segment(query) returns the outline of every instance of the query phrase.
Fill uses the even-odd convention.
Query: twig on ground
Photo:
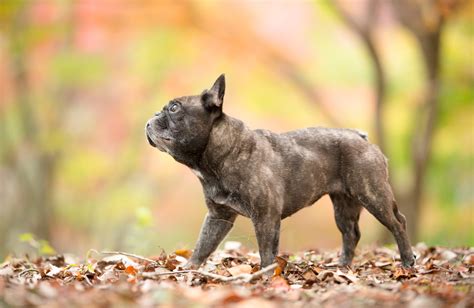
[[[116,251],[101,251],[100,254],[113,255],[123,255],[129,257],[135,258],[140,260],[149,262],[156,265],[160,264],[156,261],[139,255],[124,252]]]
[[[40,271],[36,269],[30,268],[31,269],[26,269],[22,271],[18,274],[18,277],[20,277],[26,273],[29,272],[36,272],[40,274]]]
[[[214,280],[218,280],[222,282],[229,282],[233,281],[242,280],[245,282],[249,282],[276,268],[278,265],[276,262],[252,274],[242,274],[235,276],[229,276],[231,277],[210,273],[210,272],[195,270],[184,270],[171,272],[155,273],[146,272],[142,273],[142,277],[152,278],[160,276],[180,274],[191,273],[196,274],[214,279]]]

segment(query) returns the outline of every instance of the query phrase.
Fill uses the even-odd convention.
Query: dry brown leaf
[[[392,262],[388,261],[383,261],[381,262],[375,262],[374,264],[375,266],[380,268],[384,268],[392,266]]]
[[[457,256],[457,254],[450,250],[443,250],[440,255],[443,260],[450,261],[454,260]]]
[[[89,259],[83,263],[76,261],[72,264],[59,258],[9,259],[0,266],[0,302],[10,306],[40,305],[55,307],[60,299],[74,305],[102,305],[121,306],[126,299],[127,305],[162,306],[220,306],[224,305],[262,307],[266,305],[283,306],[350,306],[354,301],[363,306],[403,305],[408,306],[431,302],[439,306],[468,307],[474,284],[474,268],[471,264],[472,248],[452,248],[432,247],[424,251],[415,271],[396,267],[391,272],[386,270],[394,264],[391,249],[375,249],[360,253],[354,260],[355,272],[348,268],[323,268],[323,260],[330,264],[337,257],[336,252],[315,252],[300,254],[287,263],[284,258],[279,259],[279,275],[269,279],[257,279],[251,282],[239,281],[226,282],[210,278],[205,274],[225,276],[247,274],[258,267],[246,249],[236,249],[231,252],[216,251],[198,271],[169,270],[180,266],[185,258],[176,254],[162,254],[156,263],[151,263],[145,258],[135,258],[136,262],[116,255],[106,261]],[[443,257],[458,256],[448,261],[443,259]],[[128,263],[133,261],[137,266]]]
[[[322,271],[318,274],[317,279],[321,281],[325,281],[328,277],[332,277],[334,276],[334,272],[333,272],[329,270],[326,270]]]
[[[174,256],[171,256],[167,258],[164,265],[168,270],[175,270],[178,264],[180,264],[180,262],[175,259]]]
[[[246,264],[241,264],[227,269],[228,272],[233,276],[235,276],[243,274],[249,274],[252,272],[252,268],[250,265]]]
[[[311,269],[307,269],[302,275],[306,282],[314,282],[318,280],[318,277],[315,272]]]
[[[116,269],[121,270],[125,270],[126,266],[125,268],[124,262],[123,264],[120,260],[120,262],[118,262],[115,266]]]
[[[346,279],[349,282],[354,283],[358,281],[359,279],[359,277],[358,279],[350,269],[347,273],[342,272],[341,270],[337,269],[336,274],[336,275]]]
[[[464,264],[474,266],[474,254],[468,254],[470,255],[466,255],[463,259],[463,262]]]
[[[281,276],[275,276],[271,278],[270,288],[277,290],[286,291],[287,291],[291,288],[290,287],[287,280]]]
[[[393,274],[392,277],[397,280],[406,279],[413,278],[411,277],[416,277],[415,269],[411,268],[398,267]]]
[[[339,283],[344,284],[348,283],[349,281],[347,280],[343,277],[335,273],[333,273],[333,277],[335,281]]]

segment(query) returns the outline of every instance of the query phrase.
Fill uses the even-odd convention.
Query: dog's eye
[[[179,106],[178,104],[174,104],[169,107],[169,111],[173,113],[177,111],[179,107]]]

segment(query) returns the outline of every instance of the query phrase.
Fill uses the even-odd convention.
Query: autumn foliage
[[[474,301],[474,250],[465,248],[449,249],[438,247],[429,247],[421,243],[414,248],[419,261],[413,270],[401,268],[396,251],[383,247],[360,251],[352,268],[341,268],[337,266],[337,253],[311,250],[295,254],[284,254],[278,257],[270,272],[260,273],[258,254],[232,242],[227,242],[225,250],[215,252],[200,270],[181,270],[191,252],[186,250],[181,250],[168,254],[163,251],[160,255],[149,258],[122,252],[104,252],[90,251],[85,261],[71,255],[61,255],[33,258],[10,258],[0,266],[0,302],[9,305],[43,305],[47,306],[78,305],[98,306],[111,305],[147,305],[186,306],[191,305],[214,306],[232,305],[236,307],[293,307],[314,306],[333,307],[337,305],[350,306],[380,306],[403,307],[410,304],[418,307],[435,306],[473,307]]]

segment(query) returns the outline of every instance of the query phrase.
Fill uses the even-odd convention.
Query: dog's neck
[[[250,131],[244,124],[242,121],[223,114],[220,118],[216,120],[211,131],[206,149],[203,153],[197,169],[203,172],[218,176],[220,172],[225,172],[226,167],[228,162],[237,159],[241,150],[241,145],[243,141],[252,138]],[[212,152],[208,150],[212,148]]]

